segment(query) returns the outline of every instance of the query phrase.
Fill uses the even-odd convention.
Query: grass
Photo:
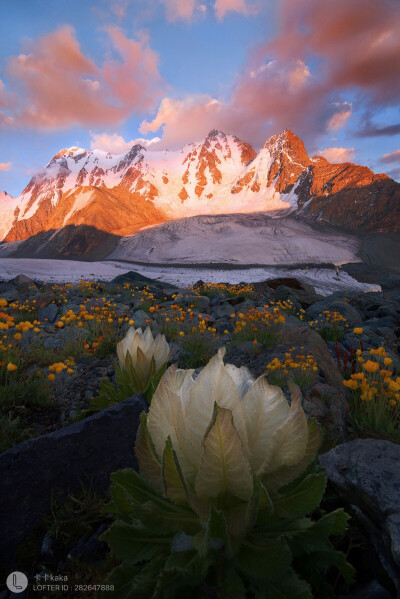
[[[326,342],[330,341],[334,342],[342,340],[344,336],[344,332],[340,326],[335,325],[331,327],[324,327],[318,330],[318,332],[322,338]]]
[[[269,347],[275,346],[278,342],[278,333],[269,326],[258,324],[256,331],[250,324],[246,324],[241,330],[233,334],[231,338],[231,344],[233,347],[243,342],[256,340],[256,341],[264,346]]]
[[[21,322],[25,322],[27,321],[32,322],[37,319],[37,310],[18,310],[14,311],[14,322],[17,324]]]
[[[1,453],[14,446],[22,442],[35,436],[35,430],[31,427],[24,427],[21,423],[19,416],[13,418],[10,414],[4,413],[6,414],[0,414],[0,453]]]
[[[212,342],[209,338],[202,335],[191,335],[190,337],[186,338],[182,341],[182,347],[186,354],[180,359],[180,367],[186,369],[197,368],[206,365],[216,351]]]
[[[51,397],[51,392],[49,382],[35,375],[26,377],[17,372],[7,373],[1,377],[0,386],[0,452],[4,451],[9,448],[38,434],[32,426],[35,422],[39,424],[48,421],[56,406]]]
[[[361,399],[360,395],[357,391],[351,394],[350,405],[350,425],[356,436],[364,438],[376,438],[383,439],[400,444],[400,409],[396,406],[391,406],[387,398],[383,395],[377,395],[370,401],[366,401]]]
[[[108,525],[111,521],[107,507],[108,499],[100,496],[91,488],[82,484],[80,491],[70,493],[65,497],[52,497],[51,512],[27,537],[16,551],[14,556],[10,556],[10,563],[0,570],[0,575],[5,579],[13,567],[17,564],[19,569],[25,571],[30,577],[40,572],[50,574],[67,576],[70,590],[61,594],[67,599],[76,599],[77,591],[73,590],[75,585],[102,585],[108,573],[117,565],[113,559],[108,556],[106,546],[99,554],[99,563],[88,563],[82,558],[68,558],[68,554],[78,543],[83,538],[90,538],[98,529],[101,524]],[[51,538],[53,555],[40,555],[41,545],[45,536]],[[61,596],[59,591],[49,591],[46,592],[46,598],[57,598]],[[85,597],[94,598],[97,594],[87,589],[84,593]]]

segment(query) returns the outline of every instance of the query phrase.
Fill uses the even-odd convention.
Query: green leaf
[[[341,508],[325,515],[317,521],[312,523],[310,527],[301,534],[293,537],[289,542],[290,548],[292,552],[293,556],[298,556],[304,553],[308,553],[318,551],[328,551],[333,548],[329,539],[330,535],[334,534],[338,534],[344,531],[348,517]]]
[[[267,588],[268,590],[267,595],[268,599],[314,599],[310,585],[305,581],[299,578],[292,568],[290,568],[282,574],[279,580],[268,583]]]
[[[244,584],[243,580],[237,571],[232,567],[225,569],[223,576],[220,592],[221,599],[246,599],[246,588]]]
[[[114,522],[107,531],[102,534],[100,539],[108,543],[114,555],[126,563],[134,565],[144,560],[150,560],[163,554],[168,554],[172,538],[171,536],[164,536],[142,527],[136,527],[130,524],[123,522]]]
[[[346,561],[346,557],[343,553],[332,549],[322,551],[320,550],[309,553],[295,560],[295,567],[298,572],[312,584],[315,589],[322,587],[328,588],[325,578],[325,574],[329,568],[335,566],[348,584],[354,579],[355,571],[353,567]]]
[[[113,503],[115,508],[113,511],[117,513],[119,517],[125,521],[130,522],[133,508],[132,503],[129,498],[124,488],[116,484],[112,484],[110,487],[110,492]]]
[[[204,538],[202,545],[198,546],[199,555],[205,555],[212,550],[221,550],[223,546],[226,554],[226,555],[230,555],[231,550],[227,523],[223,511],[218,511],[212,505],[210,512],[210,514],[205,531]]]
[[[172,501],[180,505],[187,505],[188,501],[188,493],[186,485],[175,451],[173,450],[171,438],[168,437],[163,455],[162,470],[162,481],[164,494]]]
[[[161,465],[160,461],[157,456],[147,428],[147,414],[143,411],[140,416],[140,423],[136,438],[135,449],[135,453],[139,466],[140,471],[149,481],[155,488],[161,490],[162,488]]]
[[[302,517],[312,512],[320,503],[324,493],[326,485],[326,476],[324,472],[315,474],[311,474],[301,480],[299,484],[293,489],[285,493],[278,494],[278,496],[273,498],[273,502],[276,516],[282,518],[294,519]]]
[[[140,568],[127,564],[121,564],[112,570],[112,571],[108,576],[104,584],[109,585],[113,585],[114,589],[113,593],[120,599],[138,599],[136,598],[142,599],[133,588],[133,583],[135,575],[140,571]],[[110,596],[110,591],[104,591],[101,596],[105,599]]]
[[[169,571],[175,571],[179,572],[189,580],[191,586],[201,583],[205,578],[210,564],[210,560],[204,556],[200,556],[196,550],[189,550],[191,551],[175,552],[170,554],[166,562],[164,570]]]
[[[159,492],[155,489],[143,478],[138,473],[131,469],[124,469],[112,474],[111,477],[112,483],[111,488],[116,485],[121,487],[134,507],[134,513],[136,517],[141,519],[148,527],[153,528],[167,529],[171,531],[183,530],[189,534],[195,534],[201,527],[198,516],[190,509],[173,503],[168,499],[161,496]]]
[[[258,480],[259,494],[259,503],[257,516],[256,523],[257,527],[269,526],[274,519],[274,506],[270,496],[268,492],[260,480]]]
[[[242,543],[240,550],[234,560],[237,567],[240,570],[248,577],[272,581],[277,579],[283,572],[289,568],[291,561],[291,555],[287,545],[284,539],[276,539],[260,538],[250,534]]]
[[[220,408],[216,404],[213,417],[203,440],[203,453],[195,482],[196,493],[201,497],[216,497],[226,495],[232,495],[246,501],[250,498],[253,488],[253,481],[249,465],[244,453],[241,440],[233,422],[232,411]]]

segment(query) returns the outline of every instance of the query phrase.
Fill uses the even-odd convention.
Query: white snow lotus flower
[[[135,449],[141,473],[168,497],[177,503],[188,503],[198,511],[195,504],[221,506],[227,499],[248,502],[253,493],[254,477],[258,478],[269,492],[274,492],[299,476],[315,456],[320,443],[319,429],[312,421],[308,422],[301,405],[301,391],[293,385],[291,406],[279,387],[269,385],[264,375],[255,380],[245,367],[238,368],[223,362],[225,348],[221,348],[194,380],[193,371],[178,369],[175,364],[165,372],[154,394],[147,418],[143,415],[137,438]]]
[[[117,355],[121,368],[131,372],[137,383],[137,392],[144,392],[150,383],[155,374],[160,372],[167,363],[170,355],[170,349],[168,344],[164,335],[158,333],[155,339],[149,327],[143,332],[141,328],[130,327],[124,339],[117,344]]]

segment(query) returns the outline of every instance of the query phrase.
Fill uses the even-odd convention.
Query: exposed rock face
[[[129,234],[147,225],[163,221],[164,217],[151,201],[144,198],[137,192],[131,193],[121,186],[117,186],[112,191],[102,187],[79,187],[71,192],[63,194],[54,208],[48,199],[41,201],[37,211],[29,218],[18,220],[6,237],[4,241],[14,241],[24,239],[43,231],[55,231],[69,225],[89,225],[103,232],[125,235]]]
[[[68,492],[78,492],[81,488],[81,482],[102,494],[108,491],[111,473],[121,468],[128,467],[137,469],[137,464],[133,449],[141,411],[148,409],[143,396],[133,396],[132,398],[58,431],[29,440],[6,451],[0,457],[0,522],[2,533],[0,540],[0,560],[6,560],[28,533],[50,512],[52,493],[63,496]]]
[[[291,130],[287,130],[268,139],[258,153],[248,144],[233,136],[213,129],[201,143],[188,145],[177,151],[150,151],[136,144],[125,154],[116,156],[96,150],[88,151],[78,148],[64,149],[57,153],[43,170],[33,177],[19,198],[0,198],[0,211],[3,223],[0,236],[7,241],[22,240],[46,231],[56,231],[69,225],[94,227],[101,232],[128,235],[145,226],[187,216],[281,210],[297,211],[306,217],[356,231],[400,231],[400,185],[383,174],[374,174],[370,169],[349,163],[331,164],[321,156],[309,158],[303,143]]]

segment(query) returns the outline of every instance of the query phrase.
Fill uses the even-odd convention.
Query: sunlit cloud
[[[332,163],[342,163],[351,161],[353,159],[355,152],[355,148],[344,148],[330,147],[332,148],[327,148],[321,151],[320,150],[318,154],[322,156]]]
[[[391,163],[400,161],[400,149],[397,150],[390,153],[383,154],[383,155],[380,160],[381,163]]]
[[[91,141],[90,145],[91,149],[96,149],[111,153],[112,154],[120,154],[125,153],[131,149],[134,145],[138,144],[145,147],[149,147],[159,142],[160,138],[156,137],[149,140],[138,138],[128,141],[127,141],[120,135],[116,133],[109,134],[105,133],[97,134],[91,133]]]
[[[217,20],[221,20],[229,13],[238,13],[246,16],[249,15],[256,14],[259,9],[259,4],[251,0],[215,0],[214,9]]]
[[[12,165],[12,163],[10,162],[0,162],[0,171],[9,171],[11,169]]]
[[[8,75],[12,86],[20,92],[20,101],[13,115],[16,124],[29,127],[56,129],[78,124],[86,126],[119,123],[134,111],[145,112],[154,107],[164,87],[164,83],[158,71],[158,56],[150,47],[148,39],[144,36],[137,40],[128,38],[121,30],[114,26],[107,27],[107,31],[115,56],[108,59],[100,66],[82,52],[72,27],[66,26],[38,38],[29,44],[29,51],[10,58],[8,65]]]

